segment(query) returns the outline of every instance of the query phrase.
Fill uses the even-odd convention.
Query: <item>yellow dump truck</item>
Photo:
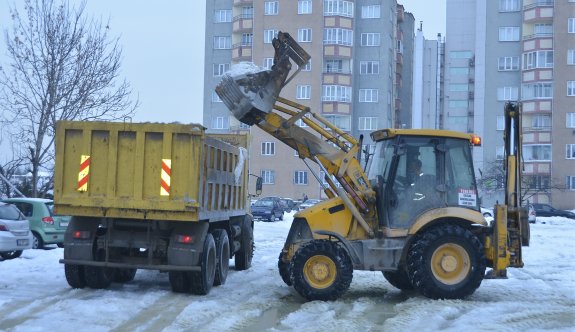
[[[236,137],[232,140],[217,139],[206,134],[203,126],[192,124],[94,122],[60,121],[57,125],[54,199],[56,211],[60,214],[73,216],[65,235],[63,264],[67,281],[72,288],[89,287],[99,289],[108,287],[112,282],[127,282],[133,280],[137,269],[150,269],[168,272],[172,291],[207,294],[213,286],[226,282],[230,258],[234,258],[237,271],[250,268],[253,254],[253,222],[249,213],[247,149],[226,143],[230,141],[248,143],[246,137]]]

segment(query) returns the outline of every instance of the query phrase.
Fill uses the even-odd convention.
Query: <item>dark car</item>
[[[290,198],[280,198],[280,200],[282,203],[284,207],[284,211],[289,213],[290,212],[297,210],[297,206],[295,202]]]
[[[575,219],[575,213],[570,211],[556,209],[550,205],[549,204],[533,203],[533,207],[535,211],[537,217],[551,217],[556,216],[568,218],[573,219]]]
[[[279,220],[283,220],[284,208],[279,198],[271,197],[268,197],[257,200],[251,207],[252,216],[256,219],[273,222],[277,217]]]

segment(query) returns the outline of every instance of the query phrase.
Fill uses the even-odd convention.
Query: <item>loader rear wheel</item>
[[[228,274],[229,268],[230,250],[229,239],[226,230],[222,229],[218,229],[213,232],[213,236],[215,240],[216,252],[216,268],[214,281],[214,285],[218,286],[224,284],[226,280]]]
[[[293,258],[290,266],[291,274],[291,282],[298,293],[309,300],[316,300],[329,301],[338,299],[349,287],[351,283],[353,275],[353,269],[351,260],[346,250],[335,242],[328,240],[313,240],[298,249]]]
[[[189,272],[190,282],[190,289],[193,294],[204,295],[208,294],[214,283],[216,268],[216,248],[214,239],[212,234],[208,233],[204,241],[203,251],[200,256],[200,262],[201,270],[198,272]]]
[[[461,299],[472,294],[481,284],[486,269],[486,257],[481,243],[477,237],[467,229],[453,225],[441,225],[423,233],[416,238],[408,253],[407,260],[408,275],[411,282],[424,296],[435,299]]]
[[[388,282],[393,286],[398,289],[403,290],[413,290],[414,288],[409,279],[407,272],[403,266],[401,266],[395,271],[382,271],[383,275]]]
[[[64,265],[65,275],[66,279],[69,285],[73,288],[84,288],[86,285],[84,269],[84,266],[76,265],[66,264]]]
[[[252,220],[249,216],[245,216],[244,220],[242,221],[240,239],[240,250],[235,253],[234,257],[235,265],[235,269],[240,271],[245,270],[250,268],[252,263],[254,248],[253,225]]]
[[[282,279],[286,285],[291,286],[292,284],[290,277],[291,272],[290,269],[290,262],[286,262],[283,260],[284,254],[285,253],[281,252],[280,253],[278,260],[278,267],[279,273]]]

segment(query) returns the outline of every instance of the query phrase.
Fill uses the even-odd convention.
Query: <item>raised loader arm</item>
[[[255,125],[297,151],[299,156],[308,166],[318,181],[322,183],[320,178],[309,165],[307,160],[317,163],[326,175],[325,179],[330,187],[323,189],[328,197],[339,196],[359,223],[369,234],[374,235],[370,224],[376,212],[369,208],[375,200],[375,195],[357,158],[361,143],[348,134],[334,126],[328,121],[305,106],[278,96],[282,89],[310,59],[310,55],[298,45],[288,33],[279,32],[272,44],[275,50],[274,64],[271,70],[263,70],[243,72],[231,72],[225,75],[220,83],[216,88],[216,92],[237,119],[248,125]],[[288,78],[292,65],[291,60],[298,65],[297,71]],[[295,124],[299,120],[303,121],[312,131],[304,129]],[[335,185],[336,180],[340,185]]]

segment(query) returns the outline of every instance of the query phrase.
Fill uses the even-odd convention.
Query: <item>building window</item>
[[[221,103],[222,101],[215,91],[213,91],[212,94],[212,102],[217,103]]]
[[[298,126],[301,127],[308,127],[308,125],[304,122],[303,118],[298,120],[294,123]],[[308,114],[305,114],[304,117],[311,118],[311,116],[308,112]]]
[[[298,0],[298,14],[312,14],[312,0]]]
[[[510,27],[500,27],[499,30],[499,41],[519,41],[520,39],[520,29],[521,28],[512,26]]]
[[[311,97],[311,86],[309,85],[298,85],[297,88],[297,92],[296,99],[310,99]]]
[[[525,162],[532,161],[551,161],[552,152],[550,144],[542,144],[540,145],[525,145],[523,148],[523,157]]]
[[[575,128],[575,112],[571,112],[566,114],[566,127],[569,128]]]
[[[362,103],[377,103],[378,101],[378,89],[359,89],[359,102]]]
[[[549,115],[534,115],[532,119],[532,128],[537,129],[550,129],[551,127],[551,116]]]
[[[215,36],[213,39],[213,48],[216,49],[231,49],[231,37],[229,36]]]
[[[335,28],[325,28],[324,31],[324,44],[332,44],[348,46],[353,46],[353,31],[349,29]]]
[[[313,70],[311,68],[311,60],[309,60],[302,68],[301,66],[301,71],[309,71]],[[298,67],[299,69],[299,66]]]
[[[530,177],[530,180],[528,185],[530,189],[549,189],[551,180],[549,176],[535,175]]]
[[[575,176],[566,176],[566,189],[569,190],[575,190]]]
[[[519,96],[519,88],[517,87],[499,87],[497,90],[497,96],[499,101],[514,101],[518,100]]]
[[[520,10],[520,1],[518,0],[500,0],[499,3],[499,11],[502,12],[515,12]]]
[[[377,125],[378,119],[377,117],[359,117],[358,120],[358,129],[361,130],[375,130],[377,129]]]
[[[212,119],[212,129],[229,129],[229,118],[227,117],[216,117]]]
[[[264,43],[272,43],[272,41],[277,35],[278,31],[276,30],[264,30]]]
[[[272,68],[273,64],[273,58],[264,58],[263,63],[263,68],[270,70]]]
[[[275,171],[271,170],[263,170],[261,171],[262,183],[265,184],[274,184],[275,182]]]
[[[496,123],[496,130],[501,131],[503,131],[505,128],[505,120],[504,116],[497,116]]]
[[[469,103],[468,100],[449,100],[448,105],[449,108],[467,108]]]
[[[533,83],[531,84],[526,84],[522,85],[522,100],[539,99],[549,99],[553,97],[553,83]]]
[[[469,67],[450,67],[449,70],[450,74],[453,75],[465,75],[465,76],[469,75]]]
[[[322,101],[348,102],[351,102],[351,87],[347,86],[333,85],[323,85]]]
[[[498,160],[503,160],[505,157],[504,146],[497,146],[496,148],[496,152],[495,159]]]
[[[449,91],[454,92],[465,92],[469,91],[469,85],[467,84],[455,83],[451,83],[453,84],[449,84]]]
[[[216,10],[214,13],[214,23],[222,23],[231,22],[232,20],[232,10]]]
[[[498,62],[498,70],[501,71],[515,71],[519,70],[519,57],[499,57]]]
[[[331,0],[324,0],[324,16],[336,16],[353,17],[354,5],[353,1]]]
[[[251,33],[244,33],[243,35],[242,33],[242,38],[241,45],[244,46],[251,46],[253,43],[253,34]]]
[[[264,4],[264,15],[278,15],[279,7],[279,2],[277,1],[265,1]]]
[[[325,60],[324,63],[325,64],[324,71],[326,73],[339,73],[343,72],[343,64],[342,60]]]
[[[361,18],[363,19],[367,19],[380,18],[381,16],[381,10],[380,5],[368,5],[366,6],[362,6],[361,14]]]
[[[568,18],[568,33],[575,33],[575,18]]]
[[[575,144],[566,144],[566,159],[575,159]]]
[[[365,46],[369,47],[376,46],[380,46],[380,33],[362,33],[361,36],[361,46]]]
[[[275,142],[262,142],[261,147],[261,155],[267,155],[265,156],[271,155],[275,155]]]
[[[360,74],[363,75],[374,75],[379,74],[379,62],[377,61],[361,61],[360,64]]]
[[[568,49],[567,52],[567,64],[570,65],[575,65],[575,49]]]
[[[306,185],[308,184],[308,180],[307,171],[295,171],[294,174],[294,184],[301,185]]]
[[[553,56],[554,54],[552,50],[545,51],[537,51],[525,53],[523,55],[523,64],[522,69],[525,70],[537,68],[553,68]]]
[[[228,63],[224,63],[222,64],[213,64],[213,76],[216,77],[221,76],[226,72],[230,70],[230,64]]]
[[[567,96],[575,96],[575,81],[567,81]]]
[[[311,42],[312,40],[312,29],[308,28],[304,28],[306,29],[298,29],[298,41],[301,42]]]
[[[333,125],[338,128],[345,131],[350,131],[351,129],[351,120],[350,116],[330,115],[324,115],[324,118],[328,121]]]

